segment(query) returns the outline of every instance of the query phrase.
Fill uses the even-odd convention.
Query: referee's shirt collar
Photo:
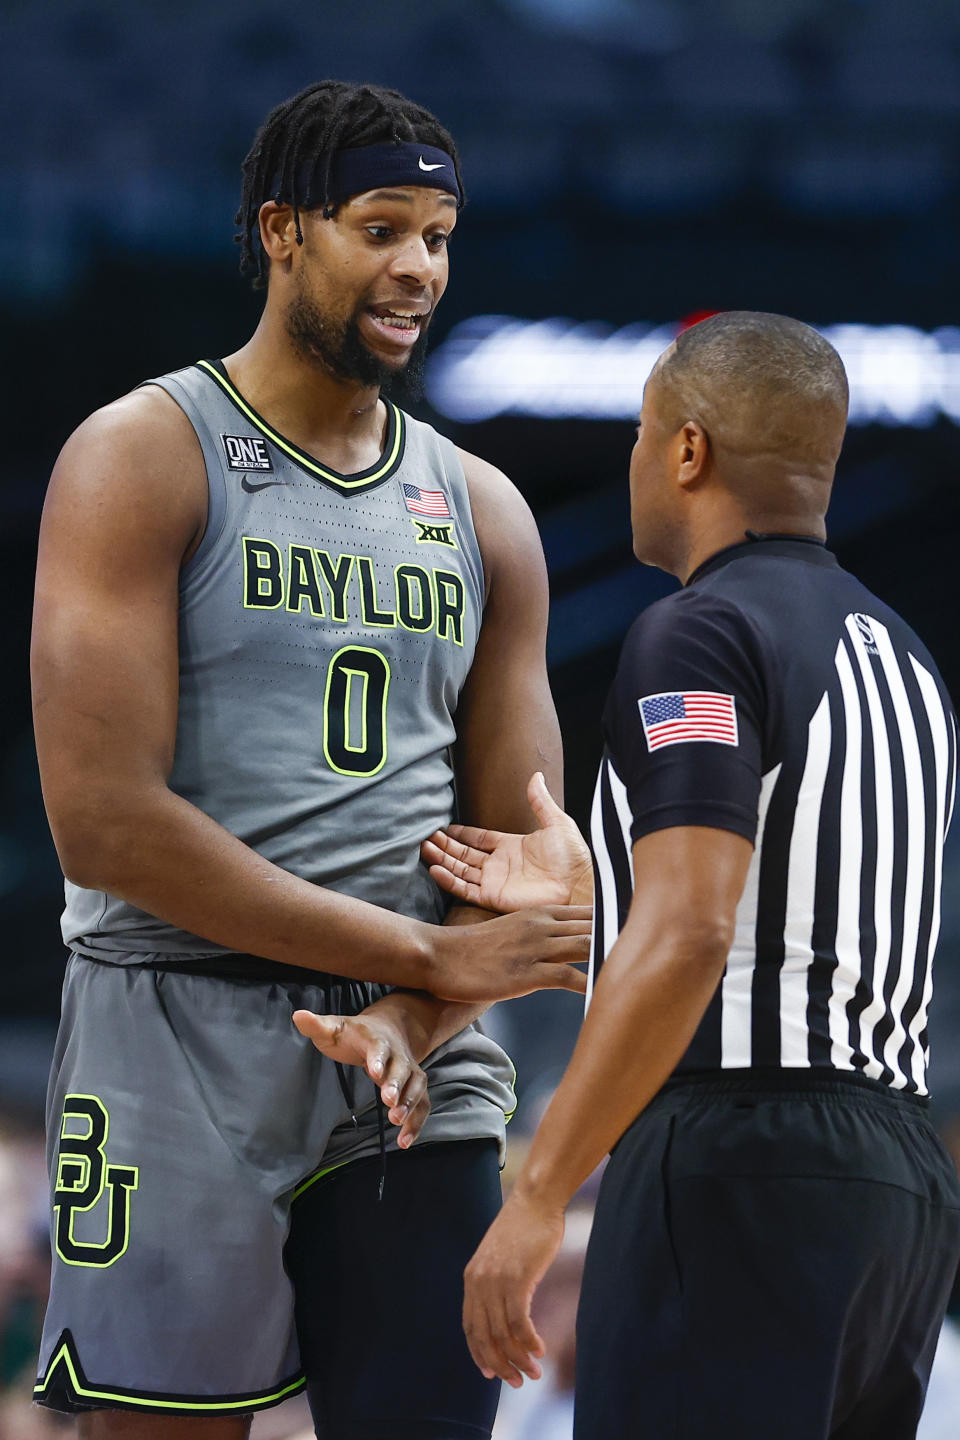
[[[748,529],[745,541],[725,547],[701,563],[690,575],[685,583],[686,588],[700,579],[743,555],[756,552],[802,559],[811,563],[834,568],[838,563],[836,557],[826,549],[825,541],[818,537],[790,534],[760,533]]]

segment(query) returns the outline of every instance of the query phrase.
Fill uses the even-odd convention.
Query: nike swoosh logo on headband
[[[429,164],[425,163],[421,155],[419,158],[419,168],[424,171],[432,171],[439,168],[444,168],[444,162],[440,162],[433,164]]]

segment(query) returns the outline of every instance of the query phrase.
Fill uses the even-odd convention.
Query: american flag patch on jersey
[[[726,694],[694,691],[661,693],[640,698],[638,704],[649,752],[669,745],[693,741],[705,741],[738,746],[738,731],[734,696]]]
[[[411,483],[403,482],[401,488],[408,511],[418,514],[437,517],[449,517],[451,513],[444,492],[440,490],[424,490]]]

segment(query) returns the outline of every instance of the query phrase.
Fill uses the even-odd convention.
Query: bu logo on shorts
[[[109,1116],[106,1108],[96,1096],[72,1094],[65,1097],[59,1145],[54,1196],[56,1254],[67,1264],[107,1268],[123,1255],[129,1242],[131,1192],[138,1188],[138,1168],[107,1164],[105,1149],[109,1131]],[[77,1214],[93,1211],[99,1204],[107,1191],[106,1238],[102,1242],[76,1239],[74,1233]],[[77,1125],[83,1127],[84,1133],[74,1133]]]

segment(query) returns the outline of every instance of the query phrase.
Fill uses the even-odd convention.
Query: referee
[[[596,883],[592,997],[580,1040],[511,1197],[468,1268],[465,1323],[475,1361],[514,1384],[538,1373],[543,1347],[529,1319],[531,1295],[559,1246],[566,1202],[608,1150],[579,1309],[576,1440],[904,1440],[915,1435],[937,1337],[960,1254],[960,1185],[927,1117],[927,1017],[939,918],[942,850],[955,788],[956,732],[953,710],[931,656],[909,626],[840,567],[825,545],[824,517],[845,426],[848,384],[837,352],[810,328],[781,316],[731,311],[690,328],[661,357],[648,383],[629,476],[635,554],[681,578],[683,589],[647,609],[630,630],[604,716],[605,743],[592,820]],[[460,892],[483,889],[483,862],[507,840],[460,831],[443,864],[459,858]]]

